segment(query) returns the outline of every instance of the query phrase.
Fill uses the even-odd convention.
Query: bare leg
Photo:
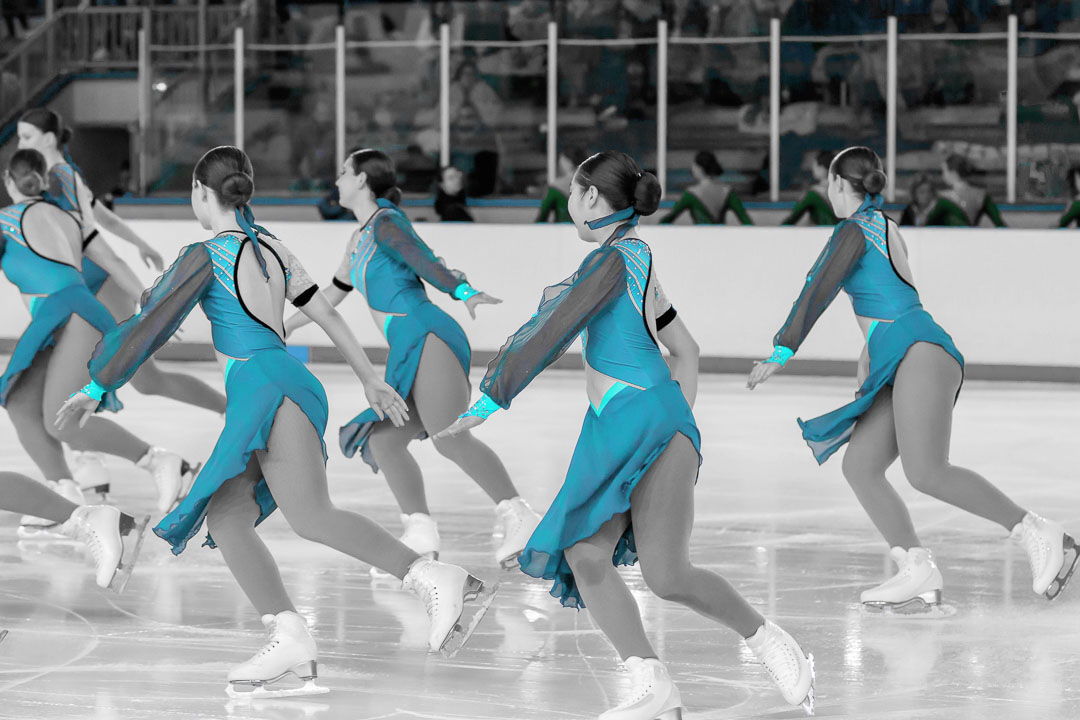
[[[698,456],[689,439],[679,433],[639,482],[631,497],[631,513],[637,550],[645,583],[660,598],[680,603],[711,619],[731,628],[745,638],[753,636],[764,623],[764,619],[727,580],[715,573],[690,563],[689,542],[694,516],[694,483],[698,467]]]
[[[886,469],[900,456],[897,444],[891,388],[883,388],[868,411],[858,419],[843,459],[843,472],[860,503],[890,547],[912,548],[921,546],[905,503],[885,476]]]
[[[6,407],[21,444],[47,480],[71,479],[73,475],[66,461],[62,443],[48,432],[42,409],[47,368],[51,359],[51,349],[39,354],[32,365],[23,372],[9,395]]]
[[[44,518],[60,525],[68,520],[77,505],[57,494],[43,484],[21,474],[10,472],[0,472],[0,509],[20,514]]]
[[[1010,531],[1027,513],[982,476],[970,470],[949,464],[949,450],[954,399],[962,378],[962,371],[954,359],[938,346],[927,343],[916,343],[908,352],[897,371],[893,394],[893,405],[899,451],[904,470],[913,487],[931,496],[996,523]]]
[[[422,428],[415,406],[409,402],[410,418],[404,427],[398,428],[387,422],[379,423],[368,438],[368,448],[384,476],[402,512],[406,514],[420,513],[429,514],[422,472],[418,464],[407,448],[409,442],[418,435]]]
[[[324,463],[317,434],[307,417],[292,401],[286,399],[277,413],[269,441],[269,451],[258,451],[259,462],[270,490],[293,530],[302,537],[328,546],[380,568],[400,579],[405,577],[409,568],[420,556],[399,541],[377,523],[361,515],[334,507],[329,497]]]
[[[614,517],[604,524],[596,534],[566,549],[565,556],[572,570],[580,594],[593,620],[615,648],[623,661],[630,657],[658,658],[645,633],[639,609],[629,589],[612,563],[613,552],[629,521],[626,513]]]
[[[444,341],[433,335],[428,335],[421,358],[412,395],[423,426],[430,436],[450,426],[469,406],[469,385],[458,361]],[[475,481],[495,503],[519,496],[502,462],[491,448],[467,431],[454,437],[432,441],[438,452],[453,462]]]
[[[213,496],[207,514],[207,526],[227,565],[243,591],[260,615],[271,614],[295,610],[286,590],[277,564],[253,525],[261,513],[254,495],[255,484],[261,472],[257,459],[253,455],[244,473],[225,482]]]

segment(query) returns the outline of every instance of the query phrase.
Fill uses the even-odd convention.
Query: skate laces
[[[784,686],[791,685],[797,682],[800,675],[800,665],[793,649],[780,637],[778,633],[767,627],[766,632],[766,637],[756,654],[777,685]]]
[[[1014,532],[1013,537],[1017,539],[1024,548],[1028,556],[1029,564],[1033,576],[1037,576],[1043,569],[1050,553],[1049,542],[1036,526],[1037,521],[1033,515],[1028,515],[1018,526],[1019,533]],[[1033,518],[1030,522],[1027,517]]]
[[[76,523],[76,535],[85,545],[91,556],[95,562],[100,560],[102,553],[101,539],[90,523],[80,516]]]
[[[616,707],[621,708],[630,707],[644,699],[653,691],[655,684],[655,674],[653,665],[642,660],[632,664],[627,663],[626,667],[630,674],[631,686],[631,694],[629,699]]]
[[[427,577],[428,571],[432,564],[430,560],[421,567],[416,568],[406,576],[406,581],[410,590],[419,596],[429,613],[438,605],[438,594],[431,579]]]

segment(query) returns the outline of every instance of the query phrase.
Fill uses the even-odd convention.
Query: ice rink
[[[320,682],[332,691],[325,696],[246,703],[230,702],[224,692],[227,671],[263,646],[264,629],[216,553],[193,541],[182,557],[172,557],[166,544],[150,534],[125,594],[115,598],[96,589],[89,569],[50,549],[16,544],[17,516],[0,516],[0,627],[11,631],[0,647],[0,718],[354,720],[387,719],[592,718],[618,701],[626,676],[586,611],[565,610],[547,594],[549,584],[498,569],[492,558],[493,506],[471,481],[424,442],[412,445],[427,478],[430,504],[443,536],[443,559],[465,565],[486,579],[502,579],[502,591],[469,645],[451,661],[425,653],[426,617],[419,600],[399,590],[373,586],[365,565],[294,536],[278,513],[262,528],[301,613],[308,618],[320,647]],[[750,394],[739,376],[703,376],[696,414],[704,442],[692,552],[695,562],[726,575],[762,612],[787,628],[816,659],[818,716],[829,718],[977,719],[1080,718],[1080,583],[1052,604],[1032,593],[1027,560],[1002,529],[911,490],[897,465],[889,473],[911,506],[917,527],[944,572],[949,617],[916,619],[871,615],[859,610],[859,591],[891,574],[886,549],[841,476],[839,456],[819,469],[799,435],[796,416],[811,417],[845,403],[854,389],[852,380],[777,377]],[[1080,530],[1080,386],[970,382],[961,393],[954,427],[952,460],[984,473],[1022,505]],[[682,691],[687,718],[797,718],[803,711],[787,706],[737,635],[647,593],[636,569],[626,570],[658,652]],[[537,510],[544,510],[560,486],[587,403],[581,373],[555,370],[540,377],[506,413],[498,413],[477,433],[502,455],[519,490]],[[367,513],[399,533],[397,509],[383,479],[337,450],[336,428],[362,407],[361,388],[343,365],[316,366],[330,399],[330,492],[341,506]],[[194,408],[126,391],[120,420],[151,441],[203,460],[213,446],[222,420]],[[126,509],[150,511],[155,497],[150,479],[132,466],[116,461],[112,500]],[[36,475],[5,420],[0,428],[3,467]],[[216,384],[222,380],[215,366],[185,364]]]

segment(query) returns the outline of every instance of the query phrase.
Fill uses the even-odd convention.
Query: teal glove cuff
[[[481,293],[480,292],[467,283],[463,282],[454,290],[453,297],[458,300],[465,301],[474,296]]]
[[[460,416],[462,418],[473,416],[485,419],[496,411],[500,409],[500,406],[486,394],[481,394],[480,398],[465,413]]]
[[[97,384],[95,381],[91,380],[92,381],[79,391],[95,400],[99,402],[101,401],[106,391],[106,389]]]
[[[763,362],[770,363],[774,363],[778,364],[782,367],[785,366],[787,361],[794,355],[794,351],[784,346],[775,346],[774,350],[771,356]]]

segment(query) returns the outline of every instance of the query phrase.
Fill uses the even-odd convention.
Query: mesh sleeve
[[[626,288],[626,268],[620,252],[612,247],[602,247],[588,256],[574,275],[560,283],[545,289],[542,301],[532,319],[509,338],[489,365],[487,373],[480,386],[482,391],[501,407],[509,408],[511,402],[539,373],[558,359],[593,318],[605,310]]]
[[[797,351],[822,313],[826,310],[838,293],[845,279],[865,252],[865,240],[862,232],[854,222],[844,222],[839,225],[808,274],[806,282],[786,321],[774,338],[773,344]]]
[[[421,278],[440,291],[451,295],[460,284],[468,282],[465,276],[459,272],[449,270],[407,223],[403,218],[399,218],[396,213],[383,213],[375,219],[374,235],[379,245],[396,259],[408,266]]]
[[[317,289],[317,285],[297,258],[288,248],[281,246],[285,254],[286,275],[287,281],[286,298],[295,305],[299,306],[311,298],[313,288]],[[298,302],[299,298],[307,296],[304,302]]]
[[[89,364],[91,379],[107,390],[115,390],[128,381],[142,364],[173,335],[213,281],[213,268],[210,256],[202,242],[186,247],[170,268],[143,294],[139,311],[104,336],[95,349]]]
[[[655,274],[654,273],[653,279],[655,298],[656,328],[658,332],[663,329],[673,321],[677,315],[677,312],[668,298]]]
[[[361,230],[357,230],[351,236],[347,244],[343,258],[338,268],[333,277],[333,283],[341,289],[348,291],[353,289],[352,280],[352,255],[358,244]]]

